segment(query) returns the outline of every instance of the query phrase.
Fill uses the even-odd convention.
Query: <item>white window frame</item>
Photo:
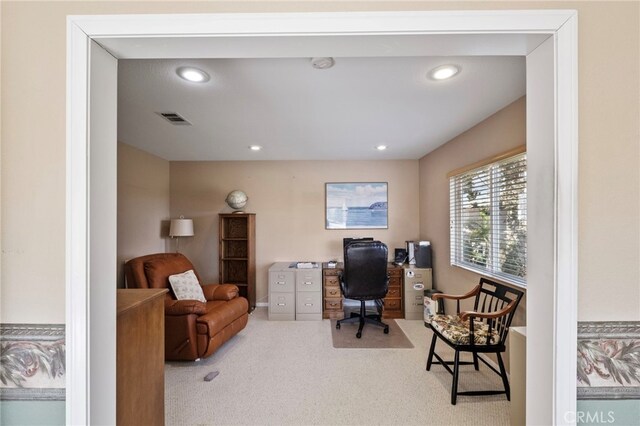
[[[519,157],[524,157],[526,162],[526,152],[524,152],[491,162],[451,176],[449,184],[450,190],[450,265],[455,266],[526,289],[527,282],[526,277],[522,278],[511,274],[501,272],[499,267],[500,225],[492,219],[500,215],[498,193],[494,184],[495,173],[494,169],[497,165],[512,161]],[[489,186],[489,207],[491,211],[490,248],[491,254],[488,259],[486,268],[464,260],[462,231],[463,233],[462,218],[461,188],[455,182],[462,176],[477,172],[488,168]]]

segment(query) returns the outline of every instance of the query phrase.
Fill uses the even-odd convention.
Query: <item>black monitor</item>
[[[347,237],[343,238],[343,253],[349,243],[356,241],[374,241],[374,237],[358,237],[356,238]]]

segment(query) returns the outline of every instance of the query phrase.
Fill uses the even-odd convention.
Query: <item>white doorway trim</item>
[[[94,369],[107,369],[115,379],[115,365],[95,365],[91,352],[100,336],[91,336],[91,318],[102,309],[115,310],[115,306],[99,307],[91,296],[95,284],[90,278],[91,267],[113,260],[95,258],[97,244],[113,245],[116,236],[110,241],[92,239],[90,229],[100,224],[90,206],[102,195],[89,190],[100,178],[88,154],[92,143],[101,143],[90,139],[91,62],[90,41],[113,38],[121,39],[178,38],[185,40],[202,38],[239,36],[252,38],[301,36],[314,37],[345,35],[478,34],[549,34],[552,38],[550,64],[536,67],[538,55],[527,56],[527,69],[547,74],[553,97],[541,100],[553,113],[553,123],[547,123],[550,133],[536,144],[542,161],[529,177],[533,180],[540,179],[548,184],[542,209],[530,209],[528,217],[539,217],[550,240],[538,245],[533,254],[549,267],[539,274],[530,269],[527,314],[545,318],[532,336],[528,330],[529,343],[541,333],[551,337],[552,347],[540,347],[529,344],[527,350],[527,377],[543,376],[548,386],[538,389],[528,388],[527,423],[567,424],[565,413],[576,410],[577,262],[577,164],[578,129],[577,74],[577,15],[575,11],[536,10],[532,11],[504,11],[325,13],[282,14],[127,15],[117,16],[72,16],[68,18],[67,93],[67,232],[66,236],[67,424],[108,423],[112,418],[97,418],[90,408],[100,397],[101,412],[115,412],[115,392],[99,392],[105,389]],[[535,126],[539,115],[531,114],[527,103],[527,127]],[[551,282],[536,288],[536,278],[543,279],[548,276]],[[115,352],[115,343],[106,342],[101,349]],[[105,181],[106,186],[116,183]]]

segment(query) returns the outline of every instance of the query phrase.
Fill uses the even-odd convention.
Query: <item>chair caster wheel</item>
[[[389,328],[390,327],[386,326],[383,331],[385,335],[386,334],[389,334]]]
[[[357,338],[361,338],[362,335],[359,331],[356,335]]]
[[[336,329],[340,329],[340,323],[336,323]]]

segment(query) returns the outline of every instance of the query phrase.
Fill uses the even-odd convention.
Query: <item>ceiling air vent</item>
[[[190,125],[192,124],[185,119],[185,118],[174,112],[160,112],[156,113],[158,114],[168,121],[172,124],[177,125]]]

